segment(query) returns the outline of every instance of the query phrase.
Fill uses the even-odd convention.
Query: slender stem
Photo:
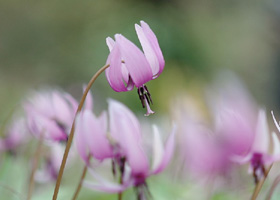
[[[272,163],[268,168],[265,174],[264,173],[264,177],[259,181],[254,190],[253,194],[251,198],[251,200],[256,200],[256,198],[257,198],[260,191],[267,177],[267,176],[271,169],[273,165]]]
[[[81,188],[82,184],[83,181],[86,175],[87,171],[87,166],[85,163],[85,166],[84,166],[82,174],[78,185],[75,192],[73,197],[72,200],[76,200],[76,198],[77,198]],[[88,161],[91,157],[91,156],[89,153],[88,157]]]
[[[118,195],[118,200],[122,200],[122,192],[119,192]],[[120,182],[121,185],[123,182],[123,175],[121,174],[119,182]]]
[[[40,156],[42,151],[43,137],[44,134],[41,134],[40,137],[39,142],[36,149],[33,162],[32,165],[32,169],[30,177],[28,192],[27,200],[30,200],[32,196],[32,194],[34,187],[34,179],[35,173],[38,167],[39,161]]]
[[[123,184],[123,180],[124,170],[126,159],[124,158],[121,159],[120,174],[119,183],[122,184]],[[118,200],[122,200],[122,192],[119,192],[118,195]]]
[[[266,200],[270,200],[272,197],[274,191],[277,186],[280,182],[280,175],[278,175],[275,179],[273,183],[271,188],[270,189],[266,198]]]
[[[61,181],[66,163],[66,162],[69,152],[72,142],[74,134],[75,124],[75,118],[74,118],[71,129],[66,146],[62,162],[60,168],[53,196],[53,200],[56,200],[58,194]],[[80,112],[83,106],[87,95],[91,87],[97,78],[104,70],[110,66],[109,64],[104,66],[100,69],[99,69],[89,82],[84,92],[80,102],[78,108],[76,112],[76,115]]]
[[[118,200],[122,200],[122,192],[121,192],[119,193],[118,194]]]

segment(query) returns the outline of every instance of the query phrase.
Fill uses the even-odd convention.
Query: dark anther
[[[150,94],[148,89],[144,84],[143,86],[138,88],[137,92],[138,92],[139,98],[141,101],[143,109],[144,108],[146,107],[145,103],[146,105],[145,99],[149,105],[152,104],[153,104],[153,102]]]
[[[137,91],[138,93],[140,101],[141,99],[142,107],[145,108],[145,102],[144,98],[143,93],[141,90],[142,87],[142,91],[143,90],[142,86],[140,89],[139,87]]]
[[[144,85],[144,88],[147,92],[148,98],[151,103],[152,105],[153,103],[150,92],[149,91],[146,85]]]
[[[116,175],[116,171],[115,162],[116,161],[112,160],[112,171],[114,178]]]
[[[121,162],[120,167],[120,171],[123,176],[123,174],[125,169],[125,165],[126,159],[127,158],[123,157],[120,159],[120,164]]]

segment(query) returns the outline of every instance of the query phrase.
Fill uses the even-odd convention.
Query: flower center
[[[251,161],[251,164],[253,168],[253,174],[256,185],[257,184],[262,176],[264,176],[266,172],[263,161],[263,157],[261,153],[254,153]]]

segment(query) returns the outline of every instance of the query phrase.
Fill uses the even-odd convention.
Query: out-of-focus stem
[[[34,157],[32,164],[32,169],[30,177],[29,184],[27,200],[30,200],[32,196],[32,194],[34,187],[34,178],[36,170],[37,170],[40,157],[42,151],[43,137],[44,134],[42,133],[40,136],[39,142],[36,149]]]
[[[271,168],[272,168],[273,164],[271,164],[268,168],[265,174],[264,173],[264,177],[259,181],[254,190],[253,194],[251,198],[251,200],[256,200],[256,198],[257,198],[260,191],[267,177],[268,173],[269,173]]]
[[[122,200],[122,192],[119,192],[118,195],[118,200]],[[120,182],[121,185],[123,182],[123,174],[121,174],[119,182]]]
[[[86,175],[87,171],[87,166],[85,163],[85,166],[84,166],[82,174],[78,185],[75,192],[73,197],[72,200],[76,200],[76,198],[77,198],[81,188],[82,184],[83,181]],[[88,161],[89,161],[91,156],[89,153],[88,157]]]
[[[275,189],[280,182],[280,175],[278,175],[275,179],[270,189],[266,198],[266,200],[270,200],[272,196]]]
[[[72,142],[74,134],[75,124],[75,117],[73,121],[71,129],[66,146],[62,162],[60,168],[56,183],[55,190],[54,188],[53,200],[56,200],[58,194],[61,181],[66,163],[66,162],[69,152]],[[84,92],[80,102],[78,108],[76,112],[76,117],[81,110],[83,106],[87,95],[90,89],[97,78],[101,73],[105,71],[105,69],[109,67],[110,66],[109,64],[104,66],[100,69],[99,69],[89,82]]]

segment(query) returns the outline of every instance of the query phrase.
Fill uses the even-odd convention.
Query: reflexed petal
[[[260,110],[259,112],[257,125],[256,129],[256,133],[253,146],[252,149],[255,152],[263,153],[267,153],[268,152],[269,144],[269,131],[268,127],[266,114],[264,110]]]
[[[102,183],[104,184],[90,182],[88,181],[84,181],[83,183],[83,187],[84,186],[88,188],[93,190],[100,191],[108,193],[118,193],[123,191],[127,188],[126,186],[113,183]]]
[[[127,69],[136,87],[140,87],[141,86],[150,80],[152,80],[153,76],[152,70],[147,60],[141,50],[130,41],[118,33],[115,37],[116,39],[116,44],[119,44],[120,47],[121,57],[124,61]]]
[[[28,103],[30,106],[31,107],[39,113],[47,117],[54,117],[55,113],[52,103],[51,97],[51,93],[48,93],[44,92],[42,93],[36,93],[34,94],[34,98],[30,99],[29,103]]]
[[[106,112],[103,112],[101,116],[97,118],[89,111],[87,110],[84,112],[83,123],[85,134],[85,139],[89,148],[91,153],[96,159],[101,160],[112,156],[112,150],[110,145],[106,136],[107,130],[107,117]]]
[[[87,163],[88,163],[88,152],[87,139],[85,135],[86,134],[84,130],[83,117],[83,112],[80,112],[77,116],[75,122],[75,141],[77,149],[78,152],[82,159]]]
[[[276,133],[274,132],[272,132],[272,136],[273,146],[273,155],[280,155],[280,142],[278,137]]]
[[[115,44],[115,42],[111,37],[107,37],[106,39],[106,43],[108,47],[110,52],[111,52]]]
[[[160,172],[165,169],[165,168],[170,161],[172,157],[174,149],[175,137],[176,128],[175,124],[170,135],[166,142],[164,150],[164,153],[163,150],[162,143],[158,130],[154,130],[155,136],[154,140],[158,140],[156,141],[154,141],[154,153],[158,155],[154,155],[154,161],[152,170],[151,174],[156,174]]]
[[[88,169],[90,173],[98,182],[99,183],[88,182],[90,181],[84,181],[83,184],[84,186],[94,190],[96,190],[111,193],[116,193],[124,191],[126,188],[130,186],[130,182],[127,182],[121,185],[117,184],[107,180],[92,169],[90,168]]]
[[[251,152],[250,154],[249,152],[246,156],[234,155],[230,157],[230,159],[231,161],[239,164],[243,164],[247,163],[251,160],[252,156]]]
[[[61,164],[64,153],[64,146],[60,145],[62,144],[56,143],[51,146],[51,162],[54,169],[58,174],[58,170],[59,171]],[[67,164],[69,161],[68,159]]]
[[[143,21],[141,21],[141,28],[140,26],[136,24],[135,27],[137,34],[141,44],[146,57],[152,69],[153,74],[154,78],[157,78],[158,76],[162,71],[164,67],[165,63],[163,56],[156,37],[152,30],[150,28],[148,24]]]
[[[73,116],[68,103],[63,97],[60,93],[56,92],[53,92],[52,95],[52,103],[55,114],[55,120],[58,120],[60,123],[65,124],[69,124],[69,122],[73,121]]]
[[[69,94],[65,93],[64,96],[68,101],[70,103],[71,107],[71,112],[72,116],[75,116],[78,106],[78,102]],[[72,125],[72,122],[71,123]]]
[[[132,112],[126,107],[122,104],[111,99],[107,102],[109,102],[110,127],[110,132],[112,136],[119,144],[124,152],[123,152],[127,158],[129,164],[131,168],[133,174],[142,174],[146,175],[148,171],[148,161],[146,155],[140,145],[141,141],[141,135],[139,122]]]
[[[159,62],[154,50],[149,41],[147,37],[146,39],[145,33],[144,33],[142,28],[137,24],[135,24],[135,28],[139,39],[141,44],[146,58],[150,65],[152,70],[153,76],[157,75],[159,71]]]
[[[274,122],[279,132],[280,132],[280,128],[279,124],[276,120],[275,116],[274,115],[272,110],[271,112],[273,119]]]
[[[157,167],[158,169],[159,164],[160,164],[162,159],[164,155],[164,149],[161,137],[159,133],[158,127],[154,125],[153,128],[154,135],[153,148],[153,158],[152,171],[154,171]]]
[[[249,152],[251,150],[254,139],[255,132],[254,132],[253,128],[249,126],[248,121],[248,119],[238,113],[234,110],[230,109],[224,109],[219,111],[216,115],[217,126],[216,124],[216,126],[219,133],[221,133],[224,138],[227,148],[231,152],[238,157],[239,156],[246,156]]]
[[[112,99],[108,99],[108,104],[109,104],[108,108],[110,117],[110,123],[111,135],[115,138],[123,138],[120,136],[122,136],[120,132],[116,131],[119,129],[119,121],[122,120],[126,122],[131,126],[133,127],[134,131],[134,132],[130,134],[134,135],[137,139],[141,139],[140,124],[134,113],[123,104],[117,101]]]
[[[65,140],[67,139],[67,136],[65,132],[59,127],[55,121],[51,120],[48,119],[42,116],[36,116],[36,119],[32,122],[35,124],[33,124],[36,128],[36,132],[32,133],[38,137],[40,137],[40,134],[44,134],[44,138],[49,139],[51,139],[56,141]],[[34,116],[33,117],[34,119]]]
[[[280,155],[273,155],[263,154],[263,161],[265,165],[270,165],[275,162],[280,160]]]
[[[124,83],[124,80],[122,70],[122,60],[120,48],[118,43],[117,42],[114,46],[114,47],[108,57],[107,60],[106,64],[110,64],[110,68],[109,66],[105,71],[107,79],[112,89],[118,92],[125,91],[127,91],[127,89]]]

